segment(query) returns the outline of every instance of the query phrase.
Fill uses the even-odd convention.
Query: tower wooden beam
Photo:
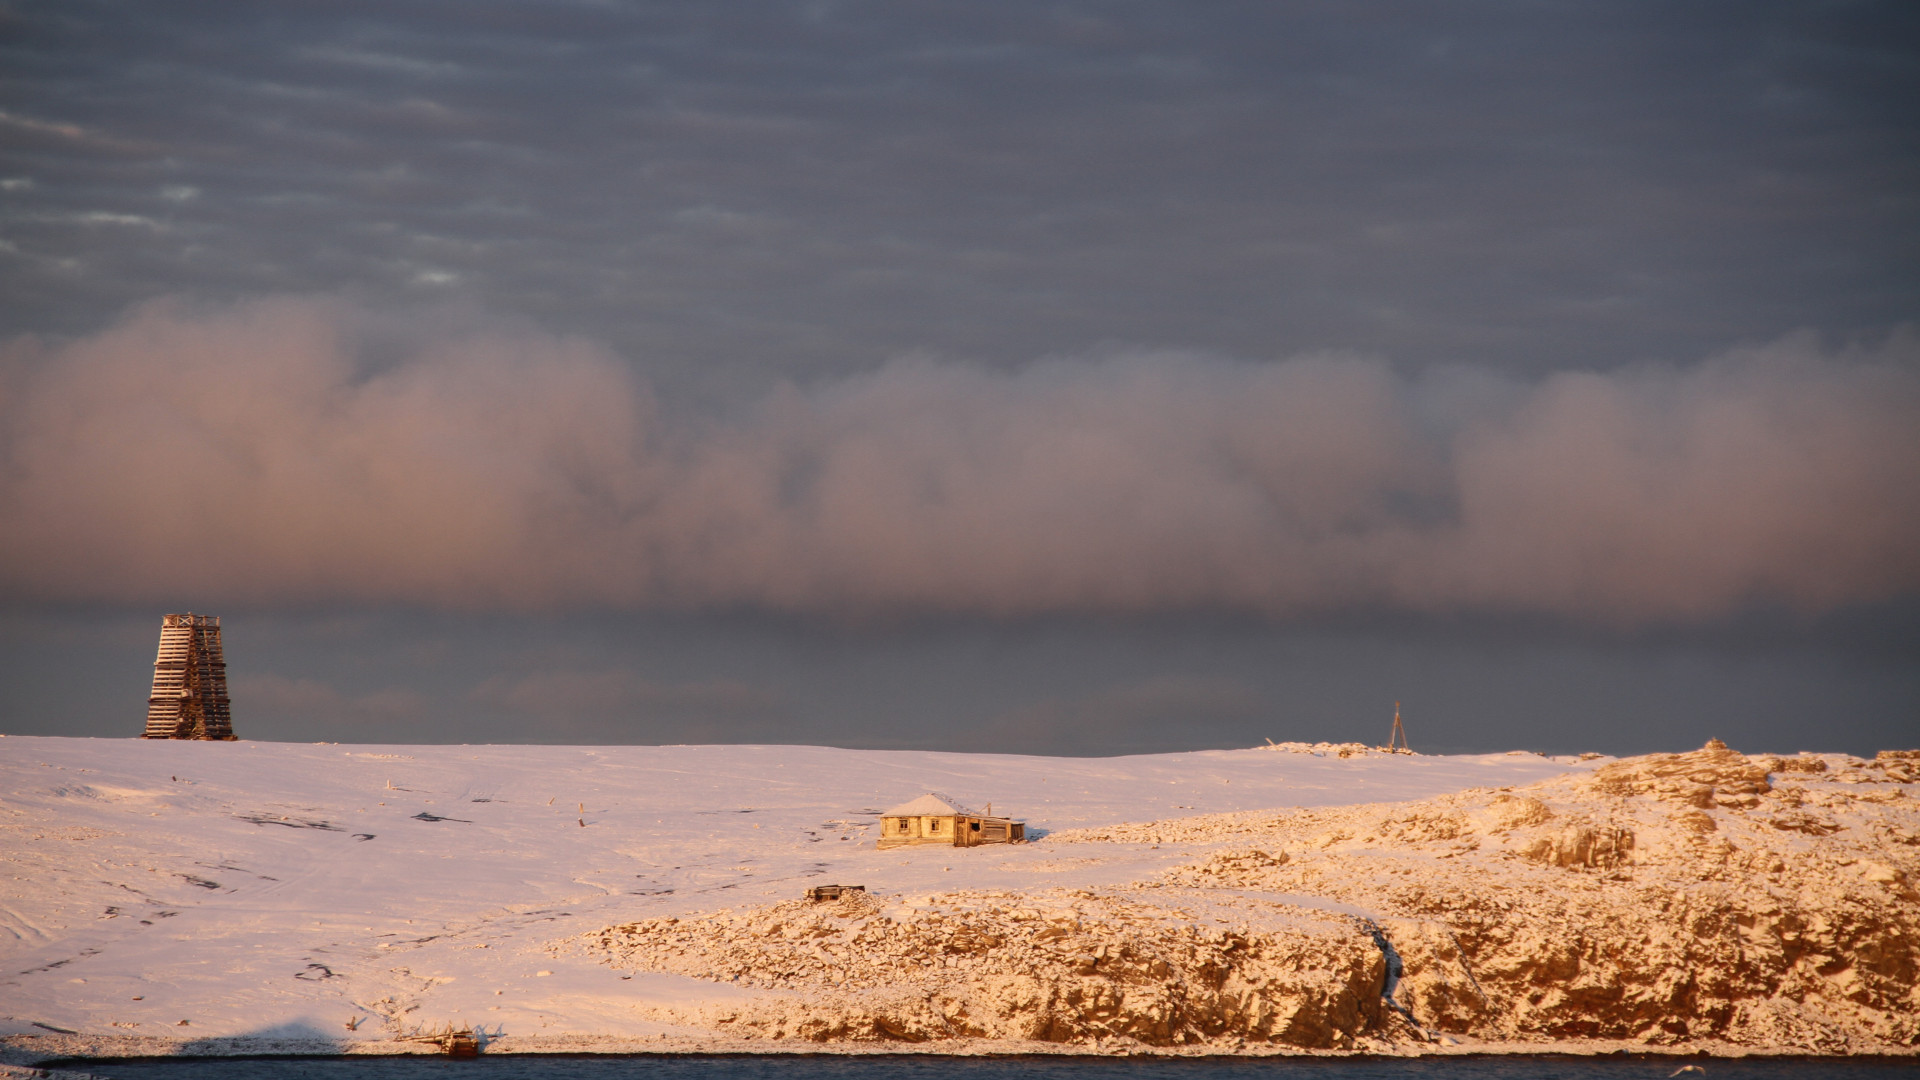
[[[219,617],[189,613],[164,615],[143,739],[234,740]]]

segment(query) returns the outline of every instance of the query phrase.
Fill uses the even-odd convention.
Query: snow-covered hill
[[[1133,910],[1079,921],[1075,938],[1100,939],[1104,917],[1186,933],[1143,889],[1179,889],[1188,907],[1260,908],[1271,933],[1346,938],[1405,914],[1346,876],[1316,891],[1311,876],[1266,880],[1287,859],[1233,863],[1247,841],[1244,812],[1339,807],[1462,796],[1449,846],[1473,831],[1473,808],[1503,789],[1550,781],[1567,786],[1603,764],[1522,754],[1440,757],[1256,749],[1099,759],[866,751],[790,746],[595,747],[230,744],[6,737],[0,741],[0,1031],[13,1058],[60,1053],[329,1046],[343,1051],[392,1050],[394,1036],[452,1025],[487,1032],[491,1049],[698,1048],[787,1033],[783,1026],[753,1027],[753,1016],[797,1015],[855,989],[843,973],[811,981],[722,960],[726,948],[747,948],[813,884],[864,884],[873,910],[808,909],[807,918],[871,919],[884,908],[904,927],[944,905],[988,911]],[[931,789],[1028,821],[1032,844],[876,851],[877,811]],[[614,927],[664,926],[672,918],[703,929],[667,953]],[[854,1046],[889,1034],[871,1027],[838,1035]],[[1377,846],[1406,845],[1408,834],[1374,831]],[[927,991],[954,963],[926,966]],[[1363,835],[1350,829],[1336,842],[1350,852]],[[1010,1038],[982,1028],[969,1045]],[[1362,966],[1382,962],[1369,941]]]

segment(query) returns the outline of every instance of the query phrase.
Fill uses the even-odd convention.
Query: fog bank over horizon
[[[336,299],[283,297],[230,306],[146,304],[109,329],[66,343],[10,342],[0,372],[0,495],[14,513],[0,540],[0,591],[16,603],[407,606],[440,611],[761,611],[835,620],[1227,612],[1288,619],[1345,611],[1534,616],[1616,627],[1707,622],[1758,604],[1810,614],[1910,597],[1920,585],[1920,337],[1908,328],[1876,341],[1834,346],[1807,332],[1688,363],[1516,377],[1458,365],[1403,374],[1386,359],[1333,352],[1262,360],[1160,351],[1043,358],[1012,372],[929,356],[906,356],[867,373],[776,387],[729,410],[678,408],[610,349],[582,338],[423,317],[416,328]]]
[[[1698,748],[1874,750],[1920,729],[1920,5],[1786,2],[1166,5],[1087,0],[689,5],[570,3],[163,5],[116,0],[0,0],[0,608],[0,732],[123,735],[140,730],[160,616],[188,610],[223,616],[243,737],[344,741],[759,742],[1089,754],[1384,737],[1399,699],[1418,749],[1638,752]]]

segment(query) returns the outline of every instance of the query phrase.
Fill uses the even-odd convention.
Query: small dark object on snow
[[[479,1053],[479,1043],[474,1033],[468,1030],[449,1033],[441,1042],[448,1056],[454,1058],[476,1058]]]
[[[807,893],[807,900],[814,902],[821,902],[840,899],[842,896],[856,893],[865,894],[865,885],[825,885],[808,888]]]
[[[445,1029],[437,1031],[420,1031],[400,1037],[401,1041],[409,1041],[438,1044],[448,1056],[456,1058],[473,1058],[479,1055],[480,1046],[478,1038],[472,1029],[453,1029],[450,1024]]]

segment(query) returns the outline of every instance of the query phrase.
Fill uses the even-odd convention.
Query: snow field
[[[675,1010],[691,1015],[751,998],[754,989],[687,974],[621,972],[567,945],[584,934],[616,923],[791,900],[815,883],[865,884],[875,897],[930,896],[941,892],[1119,888],[1192,860],[1179,844],[1048,844],[1045,832],[1282,807],[1320,807],[1424,798],[1467,788],[1524,784],[1588,766],[1526,754],[1438,757],[1240,750],[1097,759],[874,751],[785,746],[560,747],[538,746],[360,746],[0,737],[0,1035],[158,1038],[208,1046],[231,1039],[323,1039],[346,1050],[418,1029],[473,1026],[498,1035],[646,1038],[699,1035],[699,1030],[650,1018]],[[1037,842],[1009,847],[874,849],[878,810],[933,789],[1026,821]]]

